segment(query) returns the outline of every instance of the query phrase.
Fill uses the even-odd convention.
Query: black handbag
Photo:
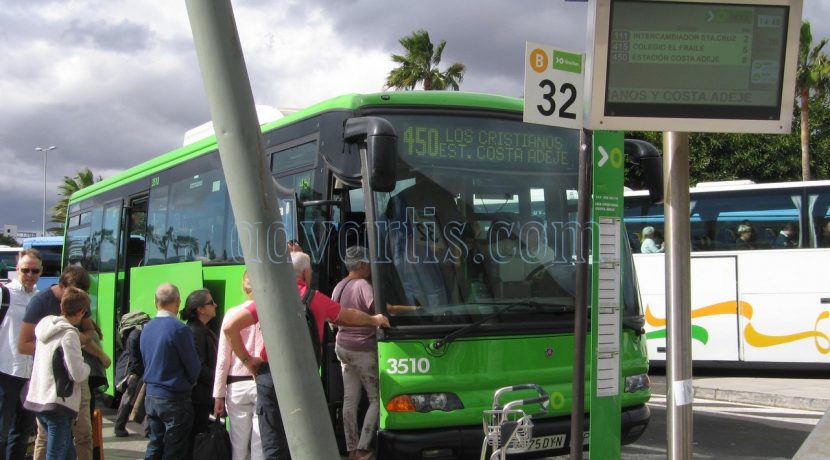
[[[231,444],[229,434],[225,428],[224,422],[220,419],[215,419],[211,417],[206,430],[197,434],[194,441],[193,456],[193,460],[231,460]]]

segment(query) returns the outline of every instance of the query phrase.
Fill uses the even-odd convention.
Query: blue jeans
[[[269,460],[291,460],[289,448],[276,396],[273,380],[268,363],[263,363],[255,377],[257,392],[256,411],[258,418],[263,457]]]
[[[188,437],[193,421],[193,411],[190,396],[175,399],[171,399],[147,395],[145,399],[145,408],[150,431],[150,435],[145,454],[145,460],[170,459],[181,460],[186,458],[188,447]]]
[[[76,451],[73,443],[72,426],[75,416],[63,412],[55,411],[41,412],[36,415],[37,419],[46,430],[46,439],[47,443],[46,452],[46,460],[76,460]]]
[[[35,417],[33,413],[23,408],[21,401],[21,391],[27,380],[9,375],[4,373],[0,373],[0,460],[24,460],[29,437],[34,432],[35,422]]]

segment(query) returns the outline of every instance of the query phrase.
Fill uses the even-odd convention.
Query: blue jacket
[[[140,345],[144,366],[143,380],[146,386],[146,395],[172,399],[189,399],[192,389],[198,378],[201,365],[195,349],[193,334],[190,329],[173,316],[162,309],[156,317],[145,325],[141,334]]]

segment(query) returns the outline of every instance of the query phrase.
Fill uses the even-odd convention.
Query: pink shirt
[[[366,279],[350,279],[346,278],[340,281],[333,290],[332,297],[337,299],[343,308],[350,308],[358,310],[370,315],[374,315],[374,303],[372,286]],[[376,342],[376,327],[339,326],[336,338],[336,343],[347,350],[356,351],[375,351],[377,347]]]
[[[332,300],[326,295],[316,291],[311,301],[310,307],[315,319],[320,343],[322,343],[324,327],[326,321],[336,321],[340,314],[341,310],[341,306]],[[252,302],[244,308],[254,317],[255,324],[259,322],[256,303]],[[297,285],[300,298],[302,298],[307,290],[307,286],[304,281],[297,279]],[[266,362],[268,361],[264,346],[259,356]]]
[[[220,334],[213,390],[213,397],[218,398],[225,398],[227,393],[227,376],[250,376],[252,375],[244,365],[232,351],[231,343],[225,338],[225,334]],[[240,333],[244,345],[249,354],[256,356],[260,354],[264,349],[264,343],[259,325],[258,324],[242,329]],[[231,308],[226,311],[224,316],[222,325],[237,312],[247,307],[253,301],[246,301],[245,303]]]

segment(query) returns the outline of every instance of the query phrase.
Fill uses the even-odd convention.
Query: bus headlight
[[[399,395],[393,398],[385,405],[388,412],[420,412],[424,413],[436,410],[449,411],[463,408],[463,405],[457,395],[450,393],[419,393],[415,394],[409,394]]]
[[[624,392],[631,393],[651,388],[650,387],[650,379],[647,374],[639,374],[637,375],[629,376],[625,378]]]

